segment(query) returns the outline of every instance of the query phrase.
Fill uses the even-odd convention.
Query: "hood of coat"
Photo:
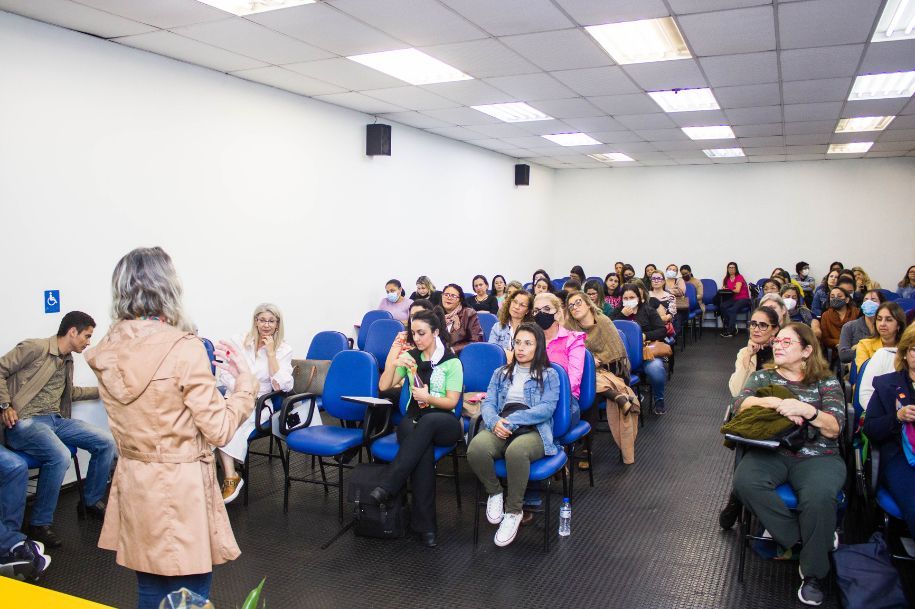
[[[138,398],[147,388],[166,356],[181,339],[194,336],[169,325],[155,320],[127,320],[116,322],[100,342],[85,352],[85,359],[96,375],[100,384],[110,395],[123,404],[129,404]]]

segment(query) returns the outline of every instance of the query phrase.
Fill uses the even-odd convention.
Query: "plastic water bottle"
[[[559,527],[558,532],[559,536],[569,536],[571,532],[571,507],[569,498],[564,498],[559,513]]]

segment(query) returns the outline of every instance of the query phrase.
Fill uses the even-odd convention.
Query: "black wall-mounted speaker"
[[[366,155],[370,156],[381,155],[391,156],[391,125],[381,124],[368,124],[366,130]]]
[[[515,164],[515,185],[518,186],[525,185],[525,186],[530,184],[530,166],[526,164]]]

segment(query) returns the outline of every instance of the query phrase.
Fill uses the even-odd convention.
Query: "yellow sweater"
[[[884,346],[882,340],[879,336],[863,339],[858,342],[855,348],[855,359],[857,370],[860,370],[865,361],[871,358],[876,351]]]

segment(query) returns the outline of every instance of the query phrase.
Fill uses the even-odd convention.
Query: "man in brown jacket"
[[[83,490],[87,512],[92,516],[100,518],[104,516],[105,505],[103,501],[116,448],[111,433],[83,421],[70,419],[71,401],[98,399],[98,389],[73,387],[73,352],[80,353],[88,346],[96,323],[88,314],[72,310],[62,319],[57,335],[44,339],[31,339],[23,341],[0,359],[0,419],[5,427],[6,443],[11,448],[28,454],[42,463],[27,536],[51,548],[60,547],[61,541],[51,528],[60,488],[71,461],[70,445],[82,448],[92,454]]]

